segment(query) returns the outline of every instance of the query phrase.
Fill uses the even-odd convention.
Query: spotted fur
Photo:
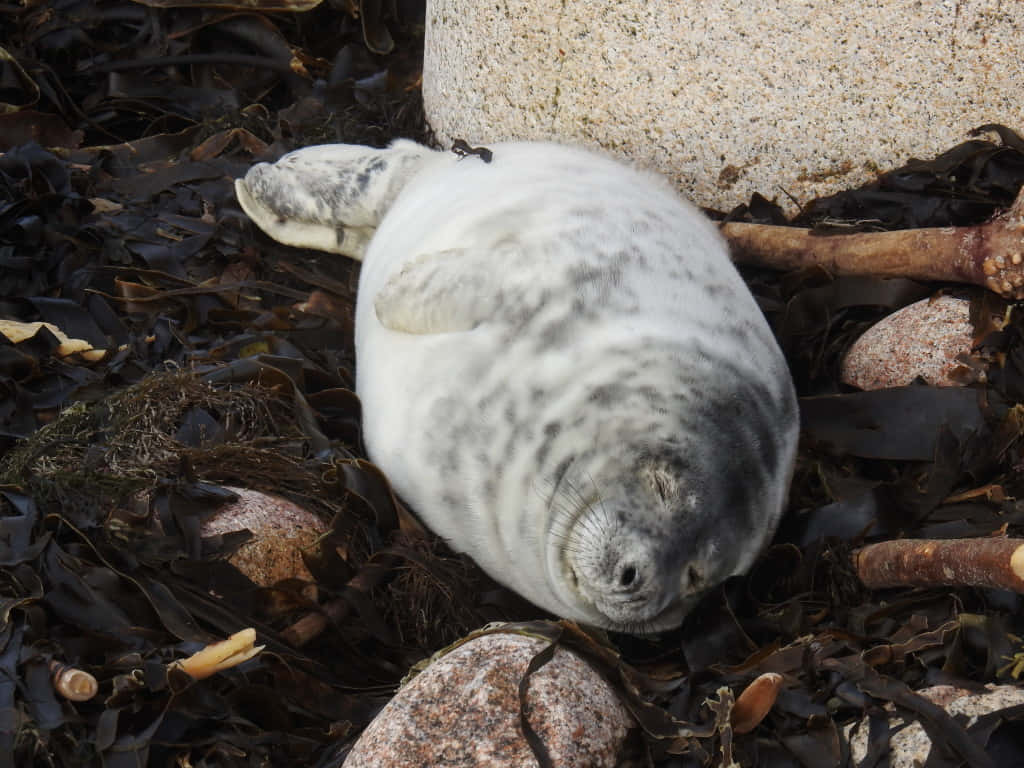
[[[365,230],[371,233],[360,282],[356,321],[357,379],[368,451],[427,524],[502,582],[557,615],[613,629],[646,632],[675,626],[706,588],[748,567],[776,528],[785,500],[798,435],[795,397],[785,362],[754,300],[729,260],[718,230],[659,179],[586,151],[551,144],[492,144],[493,162],[428,151],[402,141],[386,151],[352,147],[299,150],[273,166],[256,166],[238,186],[243,206],[268,233],[268,210],[325,230]]]

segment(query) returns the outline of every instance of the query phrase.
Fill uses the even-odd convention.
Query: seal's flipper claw
[[[252,167],[243,178],[235,181],[236,195],[245,213],[269,236],[285,244],[337,253],[361,260],[376,228],[404,185],[419,171],[423,163],[434,151],[410,141],[398,140],[385,149],[343,144],[313,146],[291,152],[273,164],[262,163]]]

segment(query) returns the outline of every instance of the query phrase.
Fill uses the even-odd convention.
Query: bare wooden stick
[[[928,228],[883,232],[840,235],[815,235],[810,229],[732,222],[724,223],[720,228],[729,242],[733,257],[738,262],[783,269],[821,266],[837,275],[862,275],[962,282],[983,286],[1007,298],[1024,299],[1024,193],[1023,189],[1011,207],[985,224],[966,227]]]
[[[859,578],[870,589],[903,586],[971,586],[1004,588],[1024,593],[1024,539],[991,537],[970,539],[930,540],[899,539],[872,544],[855,551],[852,556]]]
[[[282,632],[282,639],[293,647],[300,648],[319,636],[332,622],[339,623],[346,618],[350,610],[349,602],[343,598],[337,598],[322,605],[318,612],[311,612],[303,616]]]
[[[282,632],[282,638],[293,647],[301,647],[320,635],[332,623],[339,624],[348,616],[351,606],[351,601],[343,596],[324,603],[315,611],[306,614]],[[395,573],[395,566],[401,561],[402,557],[392,552],[384,551],[376,554],[350,579],[347,585],[350,590],[367,595],[373,588],[381,585]]]

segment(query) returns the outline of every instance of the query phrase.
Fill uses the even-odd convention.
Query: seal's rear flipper
[[[236,195],[245,213],[268,235],[284,244],[337,253],[361,260],[376,228],[402,188],[417,172],[434,151],[408,140],[397,140],[384,150],[344,144],[312,146],[291,152],[273,164],[261,163],[251,168],[244,177],[235,181]]]

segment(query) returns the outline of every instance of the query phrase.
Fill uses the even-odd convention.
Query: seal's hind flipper
[[[398,140],[385,149],[374,149],[363,146],[338,144],[307,147],[289,153],[273,164],[263,163],[253,166],[244,177],[235,181],[236,194],[245,213],[268,235],[285,244],[337,253],[361,260],[376,228],[404,185],[417,173],[423,163],[435,151],[410,141]]]

